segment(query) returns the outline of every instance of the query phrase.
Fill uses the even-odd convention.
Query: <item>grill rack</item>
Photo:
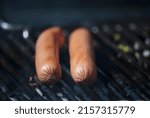
[[[149,75],[147,74],[147,70],[143,70],[137,67],[141,67],[135,64],[129,63],[124,58],[125,55],[119,52],[111,47],[110,37],[104,33],[102,33],[98,30],[103,27],[97,26],[99,27],[94,26],[87,26],[92,32],[92,34],[96,43],[95,49],[97,69],[98,77],[97,81],[94,85],[87,87],[83,87],[78,85],[74,83],[70,75],[69,68],[69,59],[67,45],[61,52],[61,56],[62,78],[60,82],[55,85],[51,85],[47,86],[39,82],[36,75],[34,64],[34,45],[37,38],[42,29],[39,30],[24,28],[19,29],[13,28],[15,26],[11,26],[10,30],[7,30],[2,27],[0,30],[0,91],[0,100],[16,100],[23,101],[21,100],[32,101],[39,100],[43,101],[48,100],[52,101],[56,100],[60,101],[61,100],[71,101],[82,100],[88,100],[86,101],[93,100],[150,100],[150,88]],[[68,28],[64,28],[67,34],[71,33]],[[122,54],[121,59],[115,56],[119,54]],[[98,29],[93,30],[93,27]]]

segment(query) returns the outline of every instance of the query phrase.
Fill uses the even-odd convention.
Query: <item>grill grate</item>
[[[133,28],[131,24],[123,24],[119,25],[114,23],[115,24],[104,25],[104,24],[97,26],[93,25],[87,26],[91,31],[94,38],[95,49],[97,69],[98,77],[97,81],[94,85],[87,87],[83,87],[78,85],[74,83],[70,75],[69,68],[69,58],[67,46],[61,51],[61,59],[62,75],[62,80],[55,85],[51,85],[47,86],[40,83],[37,78],[35,71],[34,64],[34,47],[35,41],[41,30],[30,29],[24,28],[18,30],[11,28],[11,30],[0,29],[0,100],[49,100],[51,101],[56,100],[60,101],[61,100],[75,100],[73,101],[80,100],[150,100],[150,57],[144,57],[142,51],[146,50],[150,52],[150,43],[148,43],[148,39],[150,42],[150,28],[149,28],[143,24],[136,24],[136,29]],[[120,44],[126,44],[132,48],[132,52],[127,53],[122,50],[116,47]],[[139,50],[134,50],[134,45],[137,41],[141,46]],[[71,28],[65,27],[66,34],[69,34]],[[113,38],[117,35],[122,39]],[[138,58],[134,55],[137,54]],[[129,28],[125,27],[129,25]]]

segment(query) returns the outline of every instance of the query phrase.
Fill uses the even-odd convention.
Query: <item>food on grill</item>
[[[36,43],[36,47],[35,62],[36,70],[38,77],[40,81],[46,84],[53,84],[60,80],[61,76],[61,69],[59,61],[59,49],[63,46],[64,42],[64,32],[58,27],[55,27],[47,29],[46,30],[42,32],[38,39]]]
[[[69,39],[69,44],[70,62],[71,74],[75,82],[82,85],[89,85],[95,82],[96,81],[96,77],[97,73],[96,72],[96,68],[94,56],[94,52],[92,42],[92,38],[89,31],[87,29],[83,28],[79,28],[77,29],[71,33],[70,40]]]

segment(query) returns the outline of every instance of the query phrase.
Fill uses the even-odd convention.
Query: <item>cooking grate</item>
[[[87,87],[83,87],[78,85],[74,83],[70,75],[69,68],[69,58],[68,53],[67,44],[61,52],[61,63],[63,74],[61,81],[55,85],[51,85],[47,86],[40,83],[37,78],[35,71],[34,64],[34,45],[37,37],[43,28],[16,28],[13,26],[7,29],[8,28],[1,27],[0,32],[0,100],[51,100],[59,100],[101,100],[150,100],[150,38],[150,24],[144,24],[126,23],[122,24],[110,23],[112,24],[90,25],[85,25],[90,29],[92,33],[94,42],[96,59],[98,77],[97,81],[94,85]],[[69,34],[71,27],[65,27],[66,34]]]

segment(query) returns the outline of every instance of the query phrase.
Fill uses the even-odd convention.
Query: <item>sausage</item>
[[[94,53],[92,41],[91,35],[89,31],[85,28],[79,28],[72,32],[69,38],[69,45],[70,63],[71,75],[75,82],[81,85],[87,85],[85,86],[92,84],[96,81],[97,72],[96,69]]]
[[[40,81],[45,84],[53,84],[60,80],[61,76],[61,69],[59,61],[59,49],[63,46],[64,42],[64,32],[58,27],[52,27],[47,29],[41,33],[36,42],[35,53],[35,64],[37,75]]]

